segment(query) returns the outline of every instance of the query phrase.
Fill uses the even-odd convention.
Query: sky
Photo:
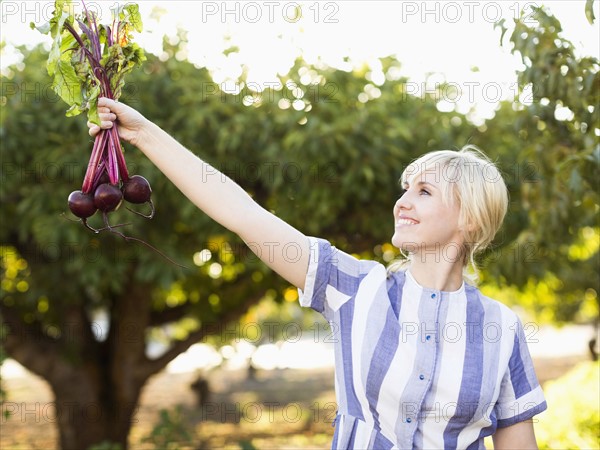
[[[562,23],[565,37],[573,42],[581,54],[600,56],[600,27],[588,24],[584,12],[585,0],[554,0],[543,2],[528,2],[508,0],[492,1],[326,1],[161,1],[138,1],[144,22],[144,32],[135,39],[149,52],[160,54],[163,36],[175,36],[178,28],[187,30],[189,40],[187,54],[178,55],[211,70],[214,80],[225,90],[236,91],[232,81],[241,73],[242,64],[248,68],[248,82],[263,88],[275,80],[278,72],[285,73],[300,52],[308,62],[321,61],[346,70],[352,65],[344,59],[349,56],[353,64],[368,64],[373,68],[372,81],[375,86],[383,81],[383,74],[377,70],[379,57],[395,55],[402,64],[399,75],[409,78],[409,93],[419,94],[444,81],[459,89],[458,94],[441,91],[439,108],[464,112],[476,106],[478,118],[490,118],[499,100],[513,97],[518,89],[515,72],[521,66],[518,58],[510,53],[509,48],[500,46],[500,31],[494,28],[494,22],[503,18],[510,23],[525,6],[547,6]],[[42,24],[50,18],[53,10],[53,1],[4,1],[0,2],[2,16],[0,26],[2,40],[8,44],[2,54],[1,69],[19,60],[11,45],[49,43],[50,38],[30,29],[29,23]],[[99,12],[102,23],[108,23],[114,1],[86,1],[87,8]],[[222,50],[233,45],[239,48],[239,52],[225,57]],[[594,9],[596,17],[600,17],[600,1],[595,1]],[[76,11],[81,11],[81,0],[72,0]],[[524,20],[534,21],[529,15]]]

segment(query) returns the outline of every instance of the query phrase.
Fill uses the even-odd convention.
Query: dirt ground
[[[218,370],[209,375],[211,394],[203,408],[199,407],[195,393],[189,388],[198,375],[191,373],[174,374],[163,372],[152,378],[143,391],[139,408],[134,417],[130,440],[131,450],[144,450],[170,448],[193,449],[329,449],[333,431],[331,423],[335,413],[333,375],[330,369],[309,370],[287,369],[257,372],[254,379],[248,379],[246,370],[240,371]],[[27,372],[25,377],[4,379],[3,386],[8,393],[8,400],[3,410],[12,409],[14,414],[8,419],[2,417],[0,431],[0,449],[5,450],[58,450],[52,405],[52,395],[45,381]],[[542,384],[563,374],[584,357],[571,357],[535,360],[536,370]],[[174,439],[190,442],[176,447],[167,446]],[[171,415],[161,418],[160,413],[164,409],[169,410]],[[178,406],[179,414],[174,414]]]

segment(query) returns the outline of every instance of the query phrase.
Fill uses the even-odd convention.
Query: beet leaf
[[[67,0],[55,0],[53,16],[48,23],[37,27],[33,24],[41,33],[50,34],[53,40],[47,64],[47,70],[52,79],[52,88],[69,107],[65,114],[70,117],[86,112],[90,122],[100,124],[97,108],[97,100],[101,96],[118,99],[125,81],[125,76],[142,63],[146,59],[143,50],[133,42],[133,32],[141,32],[143,27],[138,5],[130,3],[112,8],[112,21],[110,25],[98,23],[97,15],[88,9],[83,1],[83,12],[75,13],[74,5]],[[129,176],[122,153],[122,149],[116,128],[111,130],[102,130],[96,138],[82,187],[82,193],[89,194],[97,187],[96,183],[101,174],[96,174],[100,170],[106,171],[111,184],[117,185],[128,180]]]

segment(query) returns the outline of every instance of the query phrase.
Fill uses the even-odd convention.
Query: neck
[[[462,261],[445,261],[444,258],[436,259],[436,254],[429,258],[423,258],[418,254],[412,254],[409,269],[411,274],[418,283],[424,287],[441,291],[455,291],[459,289],[463,282],[463,268]]]

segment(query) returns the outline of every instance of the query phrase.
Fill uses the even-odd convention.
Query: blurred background
[[[511,193],[508,217],[492,248],[481,258],[481,290],[518,312],[550,408],[535,419],[540,448],[600,448],[600,407],[598,349],[600,122],[598,1],[504,2],[160,2],[139,2],[145,30],[134,38],[146,50],[147,61],[127,78],[121,100],[135,107],[193,151],[241,184],[258,202],[307,234],[324,237],[348,253],[389,263],[399,256],[391,244],[391,209],[400,192],[398,177],[411,160],[430,150],[476,144],[499,164]],[[1,413],[0,444],[3,449],[330,448],[335,413],[332,344],[337,337],[321,316],[298,305],[298,292],[267,269],[239,239],[198,211],[136,149],[124,146],[129,170],[150,180],[157,212],[152,220],[136,217],[123,208],[111,215],[114,224],[127,222],[126,233],[149,243],[185,268],[176,265],[142,245],[109,233],[94,234],[68,219],[66,198],[82,182],[92,145],[84,117],[65,117],[66,106],[55,93],[45,68],[51,39],[30,28],[52,18],[54,2],[1,1],[0,206]],[[85,2],[107,24],[113,2]],[[101,227],[101,217],[92,217],[89,223]]]

